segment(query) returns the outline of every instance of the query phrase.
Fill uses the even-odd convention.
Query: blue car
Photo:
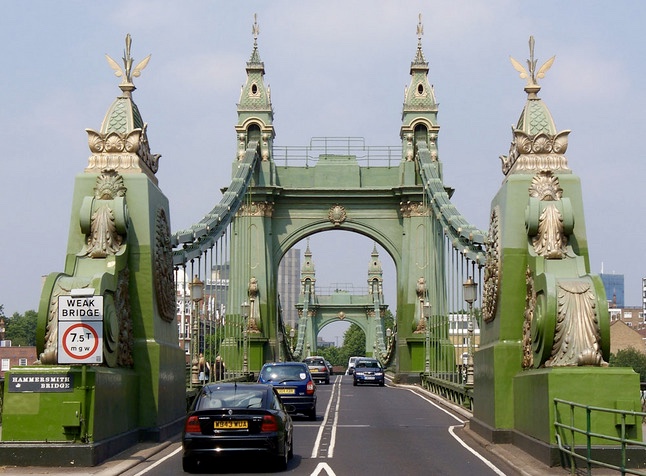
[[[272,385],[279,395],[281,400],[291,413],[298,413],[306,415],[311,420],[316,420],[316,407],[317,401],[316,390],[316,386],[308,368],[307,364],[300,362],[280,362],[276,363],[267,363],[263,365],[259,375],[258,382]]]
[[[363,358],[356,361],[353,374],[353,385],[356,386],[359,384],[377,384],[380,386],[385,386],[385,375],[384,370],[378,360],[374,359],[367,359]]]

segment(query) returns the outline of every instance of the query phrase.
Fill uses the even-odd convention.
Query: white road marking
[[[484,463],[498,475],[501,476],[506,476],[504,472],[503,472],[492,463],[483,456],[477,452],[469,446],[460,438],[454,433],[454,428],[461,426],[462,425],[458,425],[449,427],[449,432],[461,445]]]
[[[316,458],[318,455],[322,437],[325,430],[326,425],[330,415],[331,407],[332,403],[334,399],[335,392],[338,392],[340,399],[340,385],[341,379],[338,375],[333,386],[332,394],[329,401],[325,412],[323,421],[319,429],[311,455],[311,458]],[[333,426],[333,434],[336,430]]]
[[[322,471],[330,476],[336,476],[334,471],[332,470],[328,464],[324,462],[320,462],[315,469],[311,474],[311,476],[315,476],[320,475]]]
[[[157,461],[153,464],[145,469],[135,474],[134,476],[140,476],[146,473],[147,473],[157,466],[161,464],[166,460],[172,457],[181,451],[182,451],[182,446],[180,445],[177,449],[168,455],[161,459]]]
[[[454,428],[465,425],[466,421],[462,420],[449,411],[434,402],[430,399],[414,391],[413,389],[407,388],[410,391],[415,395],[431,404],[456,420],[461,424],[448,427],[449,434],[466,449],[482,461],[499,476],[505,476],[505,473],[503,472],[492,463],[479,453],[473,449],[465,442],[454,433]]]
[[[333,457],[337,430],[338,426],[339,414],[339,410],[341,398],[341,387],[339,384],[338,388],[338,392],[336,404],[335,409],[335,416],[333,425],[331,430],[331,434],[330,445],[328,449],[328,453],[327,458],[332,458]]]

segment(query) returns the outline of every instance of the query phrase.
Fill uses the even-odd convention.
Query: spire
[[[312,260],[312,253],[310,250],[309,241],[308,237],[307,242],[306,250],[304,254],[304,260],[303,264],[301,268],[301,282],[304,287],[307,280],[311,281],[312,285],[312,292],[314,289],[313,285],[316,281],[315,274],[315,268],[314,264]]]
[[[417,28],[417,37],[418,41],[416,53],[410,68],[411,80],[409,86],[405,88],[405,95],[402,114],[402,125],[399,133],[403,143],[403,161],[413,161],[416,148],[413,142],[420,140],[425,141],[433,156],[437,159],[436,141],[439,128],[437,121],[437,104],[434,91],[428,77],[429,67],[422,49],[422,38],[424,31],[420,13]]]
[[[255,13],[252,33],[254,42],[251,56],[246,67],[247,79],[241,90],[240,100],[237,106],[238,116],[238,123],[236,127],[239,145],[238,158],[244,155],[250,141],[257,141],[261,145],[262,160],[268,160],[271,149],[271,144],[275,135],[273,127],[273,108],[271,102],[271,95],[269,86],[265,87],[263,78],[265,73],[264,64],[261,59],[258,48],[258,38],[260,30]]]
[[[139,77],[150,60],[151,55],[147,56],[133,68],[134,59],[131,55],[132,38],[128,33],[125,40],[126,46],[123,57],[123,68],[113,59],[109,55],[105,55],[109,65],[115,72],[115,76],[123,78],[119,86],[121,93],[110,106],[104,118],[99,132],[86,128],[90,149],[93,154],[89,160],[89,164],[85,171],[89,173],[99,173],[109,164],[113,168],[122,173],[145,173],[157,185],[155,174],[158,169],[158,161],[161,156],[157,154],[151,154],[146,131],[147,125],[143,120],[137,106],[132,99],[132,93],[136,88],[133,82],[133,78]]]
[[[304,254],[305,259],[303,264],[301,268],[301,274],[307,274],[313,277],[315,272],[315,268],[314,263],[312,259],[312,253],[310,250],[309,241],[308,237],[307,242],[306,250]]]
[[[513,137],[508,156],[501,156],[503,174],[508,175],[512,173],[533,173],[537,170],[548,170],[561,173],[572,173],[567,166],[567,160],[563,154],[567,150],[569,130],[558,132],[551,114],[545,103],[538,96],[541,87],[536,80],[543,78],[554,62],[555,56],[546,61],[537,71],[537,61],[534,56],[534,50],[535,42],[533,36],[530,36],[529,42],[530,58],[526,61],[527,69],[511,56],[510,60],[514,69],[520,73],[520,78],[527,80],[524,90],[527,94],[527,100],[516,126],[512,131]]]
[[[383,268],[379,256],[378,250],[377,250],[376,241],[373,246],[373,250],[371,254],[371,258],[368,271],[368,287],[370,295],[376,293],[381,296],[383,295]]]

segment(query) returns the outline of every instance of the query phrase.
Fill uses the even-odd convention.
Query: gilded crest
[[[331,207],[329,211],[328,216],[329,221],[333,223],[335,226],[339,226],[341,224],[346,220],[347,216],[346,209],[342,206],[337,204]]]

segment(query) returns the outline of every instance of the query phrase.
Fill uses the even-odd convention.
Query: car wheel
[[[329,378],[325,380],[325,384],[329,384],[330,382]]]
[[[356,379],[353,379],[353,386],[357,386],[358,383]]]
[[[287,439],[285,439],[284,447],[282,454],[276,455],[275,464],[275,469],[278,471],[285,471],[287,468],[289,455],[289,451]]]
[[[288,455],[288,459],[292,459],[294,455],[293,448],[293,433],[290,437],[289,448]]]
[[[386,384],[385,383],[384,381],[380,381],[379,384],[380,387],[382,387]]]
[[[308,413],[307,417],[308,415],[309,420],[314,421],[316,421],[317,417],[316,412],[316,408],[314,408]]]
[[[189,473],[194,473],[198,471],[198,461],[195,460],[191,458],[184,458],[183,457],[182,462],[183,471]]]

